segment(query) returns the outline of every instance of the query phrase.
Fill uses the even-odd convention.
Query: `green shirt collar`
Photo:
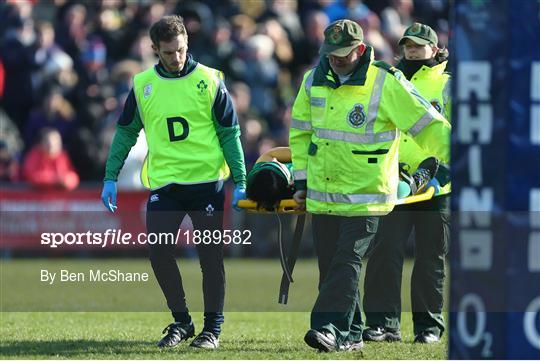
[[[190,54],[188,54],[186,60],[185,64],[183,68],[180,72],[176,73],[171,73],[167,72],[161,62],[160,62],[154,66],[159,75],[165,78],[179,78],[187,75],[193,71],[197,65],[197,61],[193,60],[193,56]]]
[[[326,56],[322,56],[315,70],[313,84],[315,86],[327,86],[335,89],[340,86],[339,76],[333,71],[329,64],[328,58]],[[367,46],[366,50],[360,59],[358,65],[348,80],[343,84],[350,85],[364,85],[368,68],[374,58],[372,46]]]

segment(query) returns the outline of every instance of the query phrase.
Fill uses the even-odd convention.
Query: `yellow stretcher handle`
[[[415,203],[431,199],[434,196],[435,192],[435,188],[431,185],[425,192],[397,200],[396,205],[400,205],[407,204]]]
[[[429,187],[425,192],[397,200],[396,205],[410,204],[420,202],[431,199],[434,195],[435,191],[435,187]],[[299,211],[294,208],[298,205],[294,199],[283,199],[277,209],[277,213],[297,214],[304,213],[303,211]],[[251,213],[273,213],[275,212],[270,212],[263,209],[257,209],[257,203],[251,200],[247,199],[248,200],[239,200],[238,207],[246,210]]]
[[[299,211],[294,208],[298,205],[294,199],[285,199],[280,202],[280,204],[277,208],[277,212],[280,213],[295,214],[304,213],[303,211]],[[275,212],[270,212],[263,209],[257,209],[257,203],[251,200],[247,199],[248,200],[240,200],[238,203],[238,207],[246,210],[251,213],[273,213]]]

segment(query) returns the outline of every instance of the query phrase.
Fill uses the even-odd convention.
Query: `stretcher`
[[[435,194],[435,187],[431,186],[425,190],[425,192],[399,199],[396,201],[396,205],[410,204],[425,201],[431,199]]]
[[[295,209],[298,204],[292,199],[283,199],[275,210],[269,211],[258,207],[257,203],[251,200],[240,200],[237,207],[244,209],[250,213],[260,213],[275,214],[278,219],[278,240],[280,256],[280,261],[283,272],[279,292],[278,303],[283,304],[287,304],[289,287],[293,281],[292,274],[298,255],[299,248],[305,222],[306,212]],[[298,214],[297,221],[292,241],[290,244],[288,255],[285,257],[285,251],[282,239],[282,226],[280,214]],[[435,187],[429,187],[422,193],[396,200],[396,205],[410,204],[425,201],[431,199],[435,193]]]
[[[303,211],[299,211],[295,209],[298,205],[294,199],[286,199],[282,200],[276,210],[272,211],[268,211],[264,209],[259,209],[257,203],[253,201],[248,199],[249,200],[239,200],[238,207],[246,210],[251,213],[275,213],[300,214],[305,212]]]
[[[276,210],[272,211],[268,211],[264,209],[259,209],[256,202],[249,200],[240,200],[237,207],[244,209],[249,212],[256,213],[276,213],[297,214],[304,213],[304,211],[296,210],[297,204],[293,199],[286,199],[282,200]],[[415,203],[431,199],[435,192],[435,187],[429,187],[425,192],[400,199],[396,200],[396,205],[408,204]]]

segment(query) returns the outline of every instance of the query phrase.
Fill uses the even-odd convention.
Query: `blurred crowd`
[[[183,17],[189,36],[189,51],[197,61],[223,71],[228,89],[233,97],[242,129],[242,140],[248,170],[262,152],[272,147],[287,144],[290,109],[304,72],[318,62],[318,50],[323,40],[323,31],[330,22],[340,18],[348,18],[358,22],[364,30],[366,43],[374,47],[376,58],[393,64],[400,54],[396,44],[406,27],[417,21],[429,24],[437,31],[441,46],[447,45],[449,0],[217,0],[193,1],[171,0],[158,1],[142,0],[5,0],[0,2],[0,182],[28,182],[37,187],[60,187],[68,190],[76,188],[80,181],[97,182],[103,178],[105,162],[118,119],[135,74],[155,64],[157,60],[152,50],[148,31],[151,24],[167,14],[178,14]],[[119,188],[140,188],[138,172],[147,151],[143,134],[127,160],[119,180]]]

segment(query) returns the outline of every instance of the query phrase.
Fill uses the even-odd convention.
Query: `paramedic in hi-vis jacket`
[[[294,198],[312,214],[313,233],[319,268],[319,292],[312,311],[310,329],[303,338],[309,346],[322,351],[356,350],[363,346],[362,336],[363,326],[360,307],[359,282],[361,262],[377,231],[379,218],[392,210],[397,199],[398,177],[398,152],[400,131],[408,133],[425,152],[445,162],[449,160],[450,124],[415,89],[398,70],[382,62],[374,62],[373,48],[364,44],[362,28],[351,20],[337,20],[325,29],[320,61],[317,66],[306,73],[293,106],[290,139],[296,191]],[[436,138],[438,142],[429,141]]]
[[[400,341],[401,301],[401,286],[405,247],[412,230],[414,229],[415,251],[415,260],[411,278],[411,305],[414,328],[414,343],[438,343],[445,329],[442,313],[444,299],[445,259],[448,249],[448,241],[450,234],[450,195],[449,170],[446,164],[440,163],[434,180],[441,186],[435,197],[427,201],[397,206],[389,215],[382,220],[377,237],[377,246],[370,256],[366,271],[363,305],[368,328],[363,335],[365,341]],[[403,46],[404,56],[396,66],[416,88],[446,119],[450,120],[450,74],[446,71],[448,50],[438,48],[438,36],[432,28],[424,24],[414,23],[405,32],[398,45]],[[399,157],[401,162],[409,166],[411,170],[417,169],[428,156],[409,136],[401,134]],[[440,139],[433,137],[430,142],[437,143]]]

